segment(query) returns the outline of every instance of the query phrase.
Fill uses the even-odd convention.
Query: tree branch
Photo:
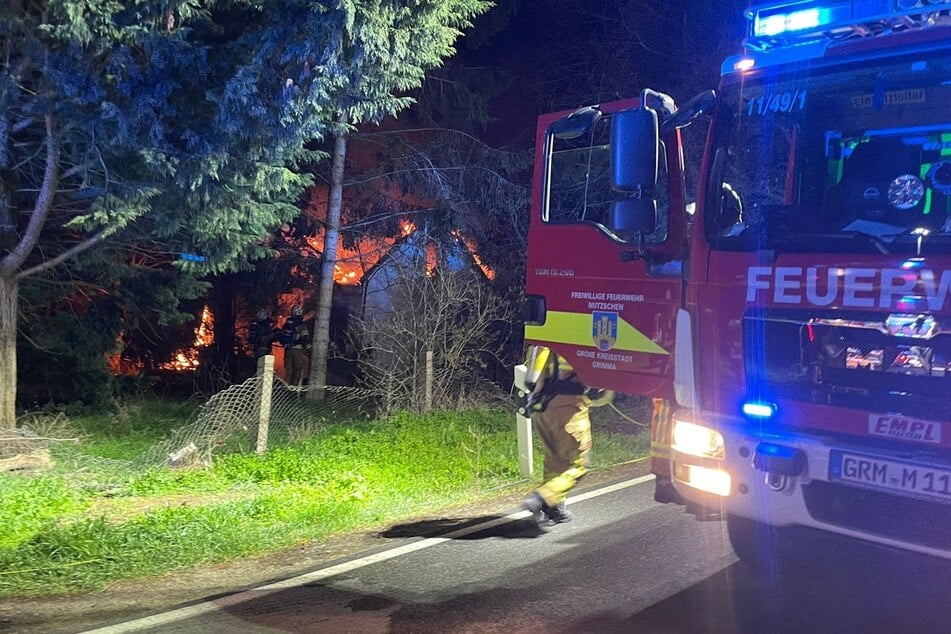
[[[26,118],[19,121],[13,124],[11,128],[11,134],[17,133],[25,129],[34,123],[36,121],[32,118]]]
[[[391,130],[364,132],[354,133],[354,138],[363,141],[368,141],[375,137],[392,135],[405,136],[414,133],[446,133],[463,136],[467,138],[475,144],[494,153],[509,155],[518,155],[524,153],[524,150],[517,150],[513,151],[497,148],[490,145],[484,141],[470,134],[463,131],[444,127],[425,127],[423,128],[406,128]]]
[[[368,176],[362,179],[352,179],[347,181],[344,186],[351,186],[369,183],[372,181],[391,177],[402,174],[418,172],[425,173],[456,172],[468,170],[476,170],[486,172],[495,177],[500,181],[518,187],[522,187],[509,180],[504,177],[496,171],[481,165],[471,165],[440,167],[433,165],[426,156],[421,154],[430,165],[430,167],[417,167],[393,170],[380,174]]]
[[[85,251],[101,242],[113,232],[116,228],[108,228],[100,231],[53,258],[26,270],[19,272],[16,277],[20,280],[26,277],[51,269],[74,256]]]
[[[349,231],[361,227],[390,219],[396,217],[401,217],[432,212],[436,208],[429,208],[427,209],[407,210],[403,211],[379,213],[358,221],[340,226],[339,231]],[[321,222],[319,223],[324,225],[327,223]]]
[[[44,116],[46,127],[46,147],[47,151],[46,164],[41,188],[39,193],[25,233],[16,247],[0,262],[0,275],[11,276],[22,265],[39,240],[41,232],[51,209],[57,186],[59,166],[59,150],[54,137],[54,126],[52,114],[48,114]]]
[[[89,169],[93,163],[90,161],[82,164],[78,164],[67,170],[62,174],[62,179],[67,179],[79,174],[85,170]]]

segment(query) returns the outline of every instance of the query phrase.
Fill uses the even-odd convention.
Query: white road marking
[[[529,512],[523,510],[476,525],[464,527],[437,537],[426,538],[418,541],[269,584],[165,612],[88,631],[83,634],[122,634],[170,624],[230,607],[282,590],[301,586],[335,576],[454,540],[465,536],[529,517]],[[647,475],[572,496],[567,503],[572,504],[638,485],[653,480],[654,475]]]

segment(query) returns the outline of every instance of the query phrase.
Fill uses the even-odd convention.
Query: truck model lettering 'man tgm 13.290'
[[[672,400],[672,418],[655,417],[652,452],[658,499],[686,501],[692,508],[722,510],[735,550],[744,559],[760,558],[797,528],[812,528],[951,560],[951,0],[802,0],[757,4],[748,9],[747,53],[725,61],[718,91],[701,94],[677,109],[670,98],[647,89],[636,99],[543,116],[539,122],[527,274],[526,342],[546,345],[568,359],[589,386]],[[687,205],[680,130],[702,116],[711,126],[693,205]]]

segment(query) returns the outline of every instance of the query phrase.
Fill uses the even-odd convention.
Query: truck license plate
[[[831,479],[878,489],[888,490],[916,497],[925,497],[951,503],[951,469],[883,459],[878,457],[849,453],[837,450],[830,450],[829,475]]]

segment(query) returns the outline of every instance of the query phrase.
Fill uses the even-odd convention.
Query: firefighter
[[[309,375],[309,361],[311,342],[310,331],[303,319],[303,310],[301,306],[293,306],[290,318],[286,320],[281,332],[280,339],[285,351],[284,357],[285,371],[285,378],[288,384],[294,386],[301,386]]]
[[[570,521],[573,517],[565,509],[565,500],[568,493],[587,472],[590,466],[591,430],[588,413],[590,407],[608,404],[613,398],[613,392],[589,389],[583,384],[567,361],[544,346],[530,346],[527,361],[528,372],[526,383],[531,393],[529,408],[533,422],[543,442],[544,454],[544,483],[523,502],[523,506],[531,512],[536,522],[556,524]]]
[[[273,343],[276,337],[276,329],[274,329],[270,315],[266,309],[263,309],[258,312],[255,322],[250,325],[249,334],[249,341],[256,359],[266,355],[271,354]]]

